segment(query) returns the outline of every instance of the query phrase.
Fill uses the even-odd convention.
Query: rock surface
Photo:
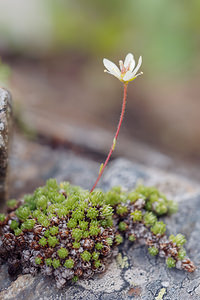
[[[191,274],[177,270],[167,269],[164,262],[161,258],[150,257],[145,247],[137,244],[133,245],[127,242],[120,247],[118,256],[110,265],[105,273],[88,280],[81,280],[75,284],[66,286],[63,290],[58,290],[52,280],[38,275],[35,278],[30,275],[20,275],[17,279],[12,281],[7,274],[5,265],[1,267],[0,284],[0,299],[37,300],[57,299],[75,300],[84,299],[91,300],[96,299],[105,300],[120,299],[165,300],[185,300],[189,299],[196,300],[200,299],[200,273],[199,269],[200,253],[199,233],[200,227],[200,211],[199,207],[200,193],[200,187],[194,183],[177,176],[154,169],[146,168],[142,166],[123,159],[118,159],[112,162],[105,175],[104,179],[101,183],[102,188],[107,189],[111,186],[120,184],[126,188],[132,188],[138,181],[142,181],[147,185],[156,185],[162,191],[174,199],[179,202],[179,212],[171,217],[166,217],[165,221],[168,225],[169,232],[175,234],[180,232],[186,235],[188,241],[186,247],[188,254],[197,266],[197,270]],[[94,177],[96,164],[91,164],[85,179],[84,174],[88,161],[76,157],[71,155],[63,166],[56,169],[52,167],[52,176],[55,175],[60,180],[66,179],[65,173],[66,167],[70,167],[71,182],[76,181],[78,172],[79,172],[79,184],[89,188]],[[76,160],[77,164],[73,164]],[[63,173],[59,171],[63,169]]]
[[[10,197],[14,198],[18,198],[27,193],[31,193],[39,186],[45,184],[46,180],[50,178],[55,178],[59,181],[63,181],[63,180],[72,182],[85,188],[91,188],[95,178],[98,174],[99,164],[87,158],[83,158],[64,148],[53,149],[46,145],[42,145],[26,139],[19,135],[15,135],[12,144],[10,160],[10,176],[9,189]]]
[[[1,88],[0,89],[0,205],[1,209],[2,207],[5,202],[7,196],[7,192],[8,170],[8,154],[9,140],[11,133],[10,134],[11,126],[11,115],[12,111],[11,104],[11,97],[9,93],[5,90]]]

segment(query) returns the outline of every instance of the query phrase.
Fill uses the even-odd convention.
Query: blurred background
[[[0,0],[0,55],[1,59],[0,74],[1,85],[10,89],[14,100],[16,128],[30,138],[36,138],[55,147],[62,146],[91,156],[100,161],[105,157],[111,143],[119,117],[123,90],[122,85],[118,80],[103,72],[102,58],[106,57],[118,64],[118,59],[123,59],[128,52],[132,52],[137,60],[141,54],[144,61],[141,70],[145,74],[129,85],[126,115],[115,155],[122,155],[145,163],[147,155],[154,165],[160,159],[172,159],[191,163],[197,167],[200,162],[200,20],[200,0],[170,0],[166,1],[158,0],[103,0],[99,1],[95,0],[15,0]]]

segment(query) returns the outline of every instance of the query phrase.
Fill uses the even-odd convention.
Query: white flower
[[[107,70],[103,70],[106,72],[116,77],[121,81],[124,83],[127,83],[133,80],[138,76],[143,74],[143,72],[136,74],[138,71],[142,63],[142,58],[140,55],[137,66],[135,68],[135,61],[133,55],[134,54],[128,53],[126,57],[123,64],[123,62],[121,59],[119,62],[120,69],[112,62],[109,60],[104,58],[103,61],[103,63]]]

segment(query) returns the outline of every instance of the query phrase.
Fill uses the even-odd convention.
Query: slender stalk
[[[116,143],[119,133],[122,123],[124,116],[126,104],[127,96],[127,89],[128,83],[124,83],[124,89],[123,100],[121,113],[120,118],[115,136],[113,140],[113,142],[107,157],[104,163],[102,168],[99,173],[99,174],[95,183],[90,191],[90,193],[94,190],[102,175],[104,171],[105,167],[106,167],[113,152],[115,148]]]

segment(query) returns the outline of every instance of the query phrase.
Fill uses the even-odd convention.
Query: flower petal
[[[130,80],[130,78],[131,80],[133,76],[132,72],[128,71],[127,71],[124,76],[123,78],[123,82],[124,80],[125,82]]]
[[[133,75],[133,78],[139,69],[142,63],[142,56],[140,56],[138,62],[137,66],[136,67],[132,73]]]
[[[129,81],[132,81],[133,80],[137,77],[143,74],[143,72],[141,72],[133,76],[132,77]],[[133,73],[132,72],[132,74],[133,74]]]
[[[119,62],[120,70],[122,71],[124,67],[123,61],[121,59]]]
[[[112,72],[112,73],[106,70],[104,70],[104,72],[116,77],[117,78],[120,80],[121,80],[121,77],[117,74],[114,72]]]
[[[128,54],[127,55],[124,62],[124,67],[127,68],[128,68],[128,70],[132,72],[135,66],[135,61],[133,56],[134,55],[130,53]]]
[[[114,63],[109,60],[104,58],[103,61],[104,66],[106,67],[109,72],[107,72],[117,77],[118,78],[120,77],[121,73],[119,69]]]

